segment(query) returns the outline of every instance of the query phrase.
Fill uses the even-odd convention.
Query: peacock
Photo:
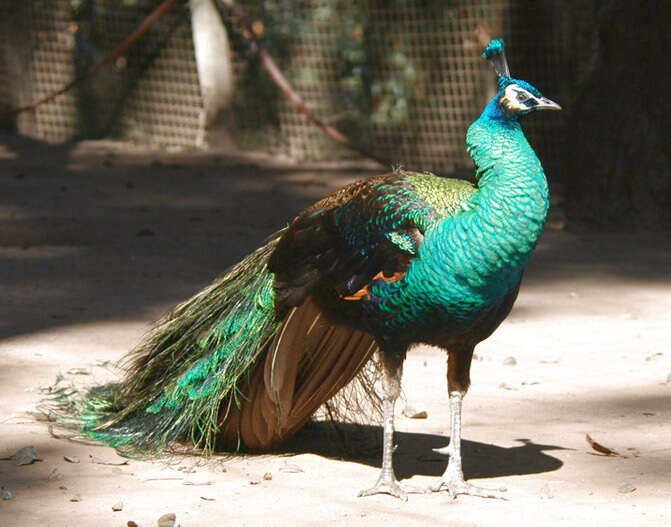
[[[450,457],[444,476],[429,490],[498,498],[500,492],[476,487],[464,480],[460,450],[462,400],[470,385],[469,372],[475,345],[489,336],[508,315],[517,296],[524,268],[543,230],[549,203],[545,174],[520,125],[520,118],[536,111],[561,109],[528,82],[510,77],[502,40],[491,40],[482,56],[492,62],[498,77],[498,91],[468,130],[465,143],[475,166],[475,183],[398,169],[390,173],[357,181],[316,202],[216,281],[158,321],[128,358],[127,375],[120,381],[65,398],[65,422],[130,456],[159,452],[176,441],[189,441],[208,452],[214,449],[260,451],[276,447],[302,427],[320,406],[352,382],[377,352],[381,378],[379,393],[384,420],[381,473],[375,485],[360,492],[361,497],[384,492],[406,500],[407,491],[397,480],[392,465],[395,403],[400,393],[402,367],[407,351],[419,342],[437,346],[447,351],[447,383],[451,413],[449,445],[439,450]]]

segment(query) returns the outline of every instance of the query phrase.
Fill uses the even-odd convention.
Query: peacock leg
[[[448,385],[450,408],[450,441],[447,447],[434,450],[439,453],[449,455],[448,465],[439,483],[429,489],[435,492],[445,490],[454,498],[461,494],[489,498],[496,498],[505,499],[501,491],[477,487],[465,481],[462,468],[461,445],[461,418],[463,397],[470,383],[469,372],[473,349],[469,348],[457,353],[450,352],[448,356]]]
[[[399,354],[387,354],[381,353],[382,372],[384,425],[383,430],[383,445],[382,464],[380,476],[374,486],[359,492],[358,497],[368,496],[376,494],[389,494],[406,501],[408,490],[403,488],[397,481],[393,468],[392,459],[394,448],[393,444],[394,424],[394,406],[400,392],[402,369],[402,364],[405,353]]]

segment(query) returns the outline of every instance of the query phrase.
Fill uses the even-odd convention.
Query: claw
[[[432,449],[434,452],[443,455],[451,455],[455,449],[451,448],[451,443],[441,448],[436,448]]]
[[[442,479],[437,485],[429,487],[432,492],[439,492],[445,489],[453,500],[459,495],[467,495],[486,498],[500,499],[507,500],[506,496],[502,493],[506,492],[506,488],[492,489],[478,487],[469,483],[462,479]]]
[[[373,487],[363,490],[358,493],[358,497],[363,497],[378,494],[388,494],[400,499],[403,501],[407,501],[407,492],[396,480],[382,480],[380,479]]]
[[[423,494],[431,491],[429,490],[407,485],[402,485],[395,480],[385,480],[379,479],[373,487],[363,490],[358,493],[358,497],[363,497],[378,494],[388,494],[398,498],[403,501],[407,501],[407,494]]]

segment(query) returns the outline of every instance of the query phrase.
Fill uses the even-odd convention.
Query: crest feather
[[[483,53],[483,57],[490,61],[499,77],[510,78],[510,74],[504,50],[504,43],[503,39],[495,39],[490,41]]]

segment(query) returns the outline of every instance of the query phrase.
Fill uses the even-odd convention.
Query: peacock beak
[[[549,99],[544,97],[540,97],[542,98],[537,99],[539,103],[533,108],[536,110],[560,110],[562,109],[560,105]]]

